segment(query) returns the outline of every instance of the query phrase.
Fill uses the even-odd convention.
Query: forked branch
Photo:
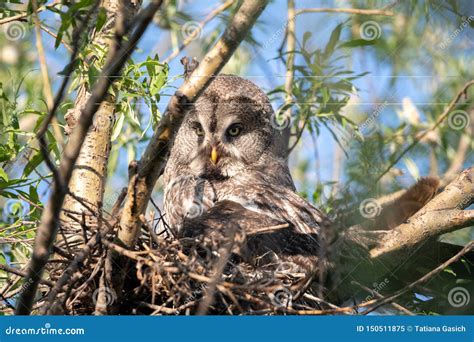
[[[42,277],[44,268],[49,258],[52,245],[55,239],[58,228],[59,217],[74,167],[87,133],[92,124],[94,115],[108,92],[110,86],[117,76],[146,29],[161,4],[161,0],[155,0],[135,19],[134,31],[127,43],[120,48],[113,49],[94,89],[82,113],[80,121],[71,136],[70,140],[65,149],[62,157],[58,174],[60,181],[55,183],[47,205],[43,212],[36,236],[32,258],[28,267],[25,283],[29,284],[19,297],[16,309],[16,315],[26,315],[30,314],[39,283]],[[117,37],[117,41],[121,41],[121,37]]]

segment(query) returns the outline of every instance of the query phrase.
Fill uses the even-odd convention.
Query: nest
[[[78,263],[75,272],[70,273],[70,279],[55,293],[44,293],[44,297],[38,304],[42,313],[80,315],[98,314],[177,315],[212,314],[274,314],[295,313],[299,310],[322,310],[334,307],[315,296],[318,290],[312,278],[301,272],[297,265],[280,261],[258,266],[247,263],[243,260],[245,236],[236,229],[228,229],[227,234],[215,234],[193,238],[178,239],[170,237],[157,236],[149,230],[144,231],[135,251],[130,251],[112,242],[114,234],[95,242],[94,247],[84,261]],[[50,265],[50,277],[53,282],[64,281],[67,272],[56,265]],[[123,266],[124,287],[117,286],[121,275],[112,272],[111,264],[116,264],[118,260]],[[71,269],[72,262],[67,269]]]

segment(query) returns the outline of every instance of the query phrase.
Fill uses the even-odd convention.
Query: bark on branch
[[[437,246],[436,238],[441,235],[455,230],[474,225],[474,210],[462,210],[474,202],[474,167],[465,170],[440,193],[431,200],[405,222],[390,230],[374,230],[358,225],[345,230],[336,240],[331,249],[335,252],[330,255],[331,271],[331,280],[327,285],[330,290],[328,295],[333,300],[344,300],[353,296],[354,287],[351,281],[355,280],[369,285],[383,277],[389,272],[402,271],[402,264],[406,270],[420,257],[430,259],[429,251]],[[451,251],[446,255],[433,254],[434,261],[452,256]],[[404,273],[408,280],[416,275],[416,271],[409,274]]]
[[[208,52],[203,60],[193,73],[179,89],[171,99],[166,113],[158,126],[137,167],[130,179],[127,199],[122,214],[118,239],[121,244],[129,248],[133,248],[141,226],[139,216],[145,212],[148,203],[155,183],[163,171],[168,157],[169,148],[179,127],[183,120],[187,105],[195,101],[210,82],[213,76],[219,73],[250,30],[258,17],[265,7],[268,1],[245,1],[240,7],[230,22],[222,36],[213,48]]]
[[[72,196],[67,195],[64,202],[61,220],[66,241],[61,241],[75,251],[86,243],[84,235],[93,235],[93,231],[81,233],[82,227],[97,228],[100,223],[100,217],[93,214],[102,211],[102,205],[107,173],[107,167],[111,146],[111,136],[115,118],[115,97],[110,94],[103,100],[95,116],[93,127],[89,130],[82,147],[69,184],[69,191],[76,197],[80,198],[88,203],[93,210],[88,210]],[[140,7],[140,1],[132,0],[101,0],[101,7],[106,11],[106,23],[100,31],[93,31],[88,35],[92,45],[98,45],[103,47],[106,51],[114,47],[114,31],[120,31],[130,26]],[[78,91],[74,107],[66,115],[66,131],[71,132],[79,119],[82,111],[91,94],[90,86],[84,83]]]
[[[470,168],[464,171],[439,194],[405,223],[399,226],[387,233],[377,246],[370,251],[370,257],[376,258],[388,253],[404,249],[408,249],[426,240],[457,229],[469,226],[474,224],[474,210],[462,211],[473,202],[474,196],[474,168]]]
[[[42,278],[44,268],[49,258],[52,245],[55,239],[58,228],[59,217],[74,167],[89,129],[93,122],[93,118],[113,81],[117,79],[123,66],[143,34],[161,4],[161,0],[155,0],[136,18],[133,33],[127,43],[120,48],[113,49],[94,89],[82,112],[78,126],[74,130],[62,156],[59,171],[60,184],[55,183],[47,205],[44,209],[36,235],[32,259],[28,267],[25,283],[29,284],[21,294],[16,307],[16,314],[21,315],[30,314],[40,279]],[[117,41],[121,41],[121,37],[117,37]]]
[[[126,202],[123,208],[116,244],[133,250],[142,224],[140,218],[145,212],[153,189],[157,180],[164,170],[169,154],[169,149],[184,118],[188,106],[197,99],[211,81],[213,77],[219,73],[248,33],[268,2],[269,1],[244,1],[229,23],[225,31],[214,47],[207,53],[203,60],[186,80],[171,99],[166,112],[155,131],[140,161],[131,163],[129,167],[130,177]],[[127,261],[116,250],[111,250],[108,256],[110,265],[114,265],[114,279],[115,293],[121,294],[124,281],[127,270]]]

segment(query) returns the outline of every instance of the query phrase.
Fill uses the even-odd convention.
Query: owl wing
[[[239,203],[247,209],[255,211],[273,218],[279,221],[291,224],[298,233],[314,236],[319,233],[320,225],[328,219],[320,211],[294,191],[294,189],[284,184],[276,184],[264,174],[260,172],[253,172],[251,177],[240,178],[236,177],[223,188],[216,187],[217,200],[230,200]]]
[[[300,231],[293,223],[277,218],[273,215],[268,215],[263,211],[258,211],[253,208],[249,209],[235,201],[224,200],[218,202],[211,208],[199,217],[184,220],[181,238],[199,238],[211,250],[217,250],[221,242],[225,240],[230,230],[237,229],[237,233],[234,238],[234,251],[245,263],[250,265],[260,272],[273,273],[283,268],[287,271],[291,270],[291,274],[298,274],[302,279],[313,275],[317,267],[318,246],[316,230],[306,233]]]
[[[207,180],[193,176],[179,176],[170,181],[164,191],[164,212],[163,223],[160,227],[160,230],[171,229],[174,233],[178,233],[182,229],[183,223],[186,219],[198,217],[205,213],[208,209],[212,207],[215,200],[215,193],[213,187]]]

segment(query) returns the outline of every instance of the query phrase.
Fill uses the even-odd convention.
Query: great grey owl
[[[181,237],[213,232],[237,224],[243,229],[246,236],[244,259],[255,267],[279,267],[284,263],[290,264],[307,277],[313,276],[317,267],[316,262],[318,254],[318,236],[324,216],[313,206],[297,194],[285,160],[279,157],[277,140],[280,133],[275,124],[275,115],[267,96],[260,88],[248,80],[235,76],[222,75],[215,78],[187,114],[175,138],[164,174],[164,219],[175,236]]]

